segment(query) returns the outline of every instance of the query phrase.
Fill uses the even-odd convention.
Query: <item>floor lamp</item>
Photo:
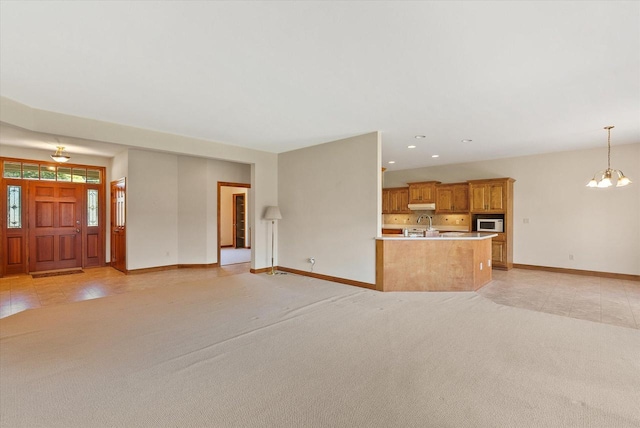
[[[266,273],[270,275],[275,275],[276,273],[274,267],[274,232],[275,220],[279,220],[283,218],[282,217],[278,206],[267,206],[264,217],[266,220],[270,220],[272,224],[271,251],[271,271]]]

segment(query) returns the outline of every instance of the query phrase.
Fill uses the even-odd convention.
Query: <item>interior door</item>
[[[235,248],[245,248],[246,244],[245,243],[246,226],[245,217],[245,194],[234,194],[233,196],[234,202],[233,207],[234,205],[234,244]]]
[[[126,199],[126,184],[125,177],[119,180],[111,182],[111,235],[111,266],[118,270],[126,273],[126,211],[125,207]]]
[[[51,183],[39,181],[29,183],[29,271],[34,272],[78,267],[82,267],[82,227],[83,187],[77,184],[67,183]]]

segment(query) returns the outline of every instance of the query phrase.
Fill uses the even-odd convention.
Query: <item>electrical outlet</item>
[[[314,257],[310,257],[309,259],[308,257],[308,262],[312,264],[312,265],[315,264],[315,259]]]
[[[523,218],[523,222],[524,224],[528,224],[529,223],[529,219],[527,218]]]
[[[574,255],[573,254],[569,254],[569,260],[574,260]]]

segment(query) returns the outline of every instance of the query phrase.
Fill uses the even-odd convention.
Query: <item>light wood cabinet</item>
[[[382,189],[382,214],[389,214],[390,212],[390,190],[388,189]]]
[[[400,229],[394,229],[384,228],[382,229],[382,233],[383,235],[394,234],[402,234],[404,230]]]
[[[436,186],[436,214],[457,213],[469,213],[469,183],[455,183],[453,184],[440,184]]]
[[[471,212],[479,213],[492,212],[502,213],[506,210],[508,189],[507,188],[513,181],[509,182],[508,179],[499,179],[501,180],[478,181],[471,182],[469,186],[470,192],[470,208]]]
[[[492,266],[499,268],[506,268],[509,261],[508,257],[507,234],[505,233],[498,233],[496,237],[492,238]]]
[[[488,217],[484,214],[496,214],[489,217],[498,217],[504,219],[504,233],[499,233],[492,241],[492,266],[499,269],[511,269],[513,266],[513,184],[515,180],[511,178],[497,178],[499,179],[477,180],[473,180],[469,181],[469,190],[470,210],[472,214],[473,230],[475,230],[475,223],[478,218]]]
[[[409,204],[430,203],[436,203],[436,184],[441,183],[437,181],[430,181],[428,182],[424,182],[408,183],[409,187]]]
[[[492,240],[491,250],[492,256],[492,267],[505,267],[507,263],[507,259],[506,254],[507,252],[506,243],[504,242]]]
[[[408,209],[409,192],[409,188],[405,187],[401,188],[390,188],[382,190],[382,214],[407,214],[412,212]]]

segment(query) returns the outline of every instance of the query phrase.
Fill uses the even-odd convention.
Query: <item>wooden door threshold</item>
[[[75,274],[84,273],[83,268],[71,268],[69,269],[64,269],[44,271],[35,272],[31,273],[32,278],[38,278],[56,276]]]

